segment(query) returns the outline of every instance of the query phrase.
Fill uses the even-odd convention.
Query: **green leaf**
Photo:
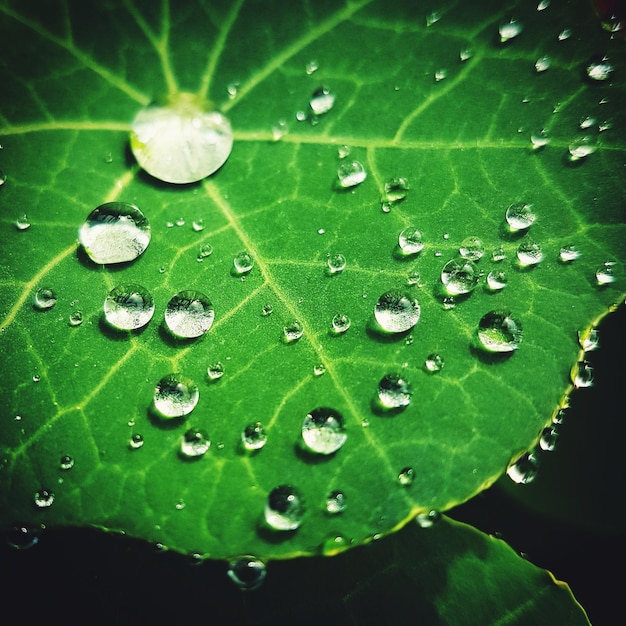
[[[449,509],[493,483],[516,457],[533,445],[570,390],[570,369],[582,357],[576,335],[624,299],[626,242],[624,222],[623,59],[619,42],[603,31],[587,3],[554,3],[544,12],[527,3],[415,7],[413,3],[353,2],[295,3],[209,2],[172,6],[167,2],[0,2],[2,53],[2,217],[0,347],[5,365],[0,482],[1,524],[92,525],[123,532],[179,550],[221,558],[244,552],[275,559],[320,552],[329,534],[340,532],[350,547],[396,529],[419,512]],[[218,172],[197,184],[177,186],[158,182],[139,169],[127,147],[131,120],[155,96],[181,91],[207,96],[230,118],[236,137],[231,157]],[[77,246],[76,231],[95,206],[114,200],[138,204],[152,224],[152,243],[138,261],[121,266],[95,266]],[[490,294],[482,284],[448,311],[442,302],[441,269],[468,236],[479,236],[486,248],[479,270],[505,269],[509,286]],[[109,290],[121,283],[140,283],[155,297],[156,315],[145,331],[116,334],[103,322],[102,305]],[[164,308],[173,294],[189,288],[207,293],[215,308],[215,324],[201,340],[174,341],[162,324]],[[189,418],[164,424],[149,411],[157,380],[178,370],[200,385],[200,402]],[[316,407],[330,407],[345,417],[348,439],[339,452],[324,458],[302,450],[300,429],[305,416]],[[515,353],[499,359],[476,348],[477,323],[490,310],[508,310],[523,326],[523,341]],[[397,288],[419,300],[422,316],[410,334],[383,335],[372,320],[379,295]],[[271,532],[261,520],[269,491],[287,483],[301,490],[308,511],[296,532]],[[382,412],[372,403],[381,377],[399,371],[413,385],[412,403],[401,412]],[[346,145],[367,170],[367,180],[353,189],[337,190],[338,147]],[[538,217],[527,235],[513,236],[503,230],[505,208],[516,201],[531,204]],[[178,452],[182,434],[191,426],[207,430],[213,445],[202,459],[184,462]],[[315,89],[324,84],[337,96],[334,107],[315,122],[295,120]],[[269,443],[255,455],[242,452],[240,434],[246,423],[264,423]],[[418,256],[398,256],[398,232],[411,224],[424,233],[425,247]],[[597,51],[608,54],[616,68],[607,81],[587,81],[584,66]],[[531,237],[543,246],[543,260],[534,268],[519,268],[515,258],[519,243]],[[385,180],[405,176],[411,187],[405,200],[381,211]],[[574,163],[567,159],[570,142],[589,133],[599,137],[598,151]],[[49,286],[59,294],[55,308],[41,313],[31,306],[36,289]],[[332,490],[344,491],[349,505],[341,516],[329,517],[323,505]],[[520,36],[499,44],[497,27],[514,16],[525,26]],[[256,262],[246,279],[232,274],[233,257],[246,249]],[[284,324],[300,320],[305,336],[289,345],[282,340]],[[594,272],[607,261],[613,263],[615,282],[599,287]],[[352,327],[340,336],[330,332],[335,313],[349,314]],[[552,141],[541,150],[531,150],[531,132],[546,127]],[[423,361],[435,351],[446,359],[442,372],[429,375]],[[329,276],[326,255],[345,254],[347,269]],[[559,261],[559,249],[572,243],[582,256],[568,264]],[[33,496],[42,489],[55,495],[50,507],[36,508]],[[225,376],[210,383],[206,368],[220,360]],[[534,61],[548,53],[553,63],[545,73],[534,72]],[[414,483],[401,486],[397,476],[406,466],[414,469]],[[285,119],[289,132],[276,142],[271,128]],[[74,310],[82,311],[83,324],[72,328],[67,321]],[[214,254],[198,262],[200,246],[211,243]],[[18,230],[14,221],[26,212],[31,228]],[[507,260],[494,263],[490,252],[501,245]],[[442,19],[427,28],[426,16],[440,8]],[[407,286],[407,274],[417,269],[421,285]],[[139,432],[145,445],[131,450],[128,440]],[[591,131],[578,128],[587,115],[597,120]],[[74,459],[71,471],[59,468],[64,454]],[[206,228],[196,233],[190,225],[202,217]],[[559,42],[557,35],[567,26],[573,37]],[[469,48],[473,56],[461,63],[458,51]],[[312,59],[320,69],[306,73]]]

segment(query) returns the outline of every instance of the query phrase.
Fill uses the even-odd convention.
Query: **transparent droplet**
[[[613,63],[605,56],[597,56],[589,60],[586,66],[586,73],[589,78],[595,81],[606,81],[612,74],[614,70]]]
[[[83,320],[83,315],[81,311],[80,310],[76,310],[71,313],[68,321],[70,326],[75,327],[79,326],[82,324]]]
[[[182,374],[174,373],[163,377],[157,384],[154,393],[153,402],[154,408],[159,415],[165,418],[172,418],[181,417],[189,414],[195,407],[199,398],[199,393],[197,385],[190,379]]]
[[[408,272],[406,280],[406,284],[409,286],[419,285],[421,277],[420,272],[416,270],[412,270]]]
[[[321,407],[313,410],[304,418],[301,431],[303,441],[307,449],[313,453],[326,455],[334,453],[340,449],[345,443],[347,439],[343,415],[333,409],[325,407]]]
[[[562,246],[559,253],[559,260],[563,263],[570,263],[579,258],[581,254],[577,248],[573,244]]]
[[[228,83],[227,88],[226,88],[229,99],[234,99],[237,95],[240,83],[239,81],[230,81],[232,82]]]
[[[233,142],[233,133],[229,120],[221,113],[212,109],[210,103],[195,95],[187,93],[177,93],[160,102],[152,103],[137,114],[131,125],[130,147],[139,165],[151,175],[160,180],[171,183],[182,184],[196,182],[214,173],[225,163],[231,153]]]
[[[552,423],[558,426],[559,425],[563,424],[566,415],[566,411],[564,408],[560,408],[553,416],[552,419]]]
[[[322,363],[318,363],[314,366],[313,371],[315,376],[319,376],[323,375],[326,371],[326,366]]]
[[[202,261],[213,253],[213,247],[211,244],[207,243],[201,246],[198,253],[197,260],[201,262]]]
[[[482,317],[479,323],[477,334],[480,345],[485,351],[496,353],[507,353],[518,349],[522,339],[522,327],[520,322],[507,311],[490,311]]]
[[[307,115],[305,111],[300,110],[296,112],[295,116],[297,121],[303,121],[307,119]]]
[[[262,316],[266,317],[272,315],[273,311],[273,307],[271,304],[267,303],[268,304],[263,305],[261,312]]]
[[[405,407],[409,405],[411,401],[412,392],[412,385],[402,375],[395,373],[391,373],[383,376],[378,385],[377,393],[380,404],[383,408],[389,409],[393,409]]]
[[[438,523],[441,519],[441,514],[435,510],[431,510],[430,512],[418,514],[416,517],[416,523],[422,528],[429,528]]]
[[[542,11],[549,7],[550,5],[550,0],[542,0],[538,3],[537,7],[537,11]]]
[[[103,308],[105,319],[110,326],[119,330],[134,330],[144,327],[152,319],[155,308],[154,301],[150,293],[142,286],[135,284],[124,284],[116,287],[110,291],[104,302]]]
[[[409,486],[414,483],[415,477],[415,470],[410,467],[405,467],[400,471],[398,475],[398,479],[401,485],[405,486]]]
[[[274,141],[278,141],[288,133],[288,126],[286,120],[280,119],[277,123],[272,126],[272,138]]]
[[[542,432],[539,442],[540,448],[544,451],[554,451],[558,443],[559,436],[559,432],[556,428],[552,427],[546,427]]]
[[[17,217],[15,224],[16,228],[20,231],[24,231],[30,228],[31,223],[26,213],[24,213]]]
[[[426,26],[429,27],[436,23],[437,22],[441,19],[442,15],[441,11],[435,10],[434,10],[426,16]]]
[[[254,260],[251,255],[247,252],[244,251],[237,254],[234,258],[233,263],[235,272],[240,275],[250,272],[254,264]]]
[[[329,493],[326,499],[325,506],[327,512],[332,515],[342,514],[345,510],[347,505],[347,500],[345,494],[341,491],[336,490]]]
[[[34,296],[34,304],[35,308],[42,311],[52,309],[56,305],[57,301],[57,296],[54,290],[50,288],[39,288],[36,292]]]
[[[358,161],[347,161],[341,163],[338,169],[337,173],[339,184],[342,188],[350,188],[356,186],[364,181],[367,176],[364,166]]]
[[[505,219],[511,232],[516,232],[527,229],[535,222],[536,216],[531,205],[521,202],[517,202],[508,206],[505,213]]]
[[[593,368],[589,362],[585,361],[580,361],[572,368],[571,377],[573,383],[576,388],[587,388],[593,386],[594,380],[594,375]]]
[[[532,482],[536,477],[538,473],[539,465],[537,457],[532,453],[527,453],[519,459],[507,469],[507,474],[511,480],[518,484],[527,484]]]
[[[516,37],[521,33],[523,29],[523,25],[515,19],[511,19],[510,21],[500,25],[499,28],[500,41],[503,43],[508,41]]]
[[[563,41],[567,40],[571,37],[572,33],[573,32],[571,28],[566,28],[562,30],[561,30],[558,35],[557,37],[558,41]]]
[[[181,439],[180,446],[180,451],[181,455],[187,458],[195,458],[203,456],[210,448],[211,442],[205,431],[193,428],[191,428],[184,433]]]
[[[529,239],[521,242],[518,247],[516,253],[520,266],[525,267],[529,267],[537,265],[543,258],[543,254],[541,245]]]
[[[380,328],[387,333],[399,333],[408,331],[418,323],[420,315],[420,306],[417,300],[408,295],[396,290],[392,290],[382,294],[377,301],[374,310],[374,316]]]
[[[263,582],[266,577],[266,566],[264,562],[256,557],[249,555],[244,555],[231,560],[228,567],[227,575],[239,589],[247,591],[258,588]]]
[[[32,380],[35,384],[36,383],[40,382],[41,378],[42,377],[38,374],[34,374],[36,375],[33,375]]]
[[[60,459],[59,465],[60,469],[67,471],[73,468],[74,464],[74,460],[71,456],[67,455],[63,455]]]
[[[306,63],[305,67],[305,71],[307,75],[311,75],[319,69],[319,65],[317,60],[316,59],[312,59]]]
[[[134,450],[142,447],[144,443],[144,439],[143,436],[139,433],[134,433],[131,437],[129,441],[129,447]]]
[[[623,16],[621,17],[617,15],[612,14],[612,15],[603,16],[601,23],[604,30],[608,32],[613,34],[618,33],[624,30],[626,24],[623,20]]]
[[[594,127],[597,123],[596,119],[594,117],[590,116],[585,116],[587,117],[582,118],[579,124],[579,128],[582,130],[587,130]]]
[[[595,275],[597,284],[601,286],[607,285],[615,282],[616,278],[614,272],[614,268],[615,262],[607,261],[602,264],[596,271]]]
[[[5,173],[1,170],[0,171],[0,187],[1,187],[6,183],[7,177]]]
[[[393,204],[399,203],[407,197],[410,187],[407,179],[403,177],[393,177],[384,182],[384,200]]]
[[[208,366],[207,370],[207,374],[210,380],[214,381],[219,379],[223,376],[224,372],[224,367],[222,362],[218,361]]]
[[[443,80],[447,77],[448,73],[447,69],[443,68],[439,68],[441,69],[436,70],[434,74],[434,78],[436,82],[439,82]]]
[[[293,320],[293,321],[285,325],[283,329],[285,340],[288,342],[292,342],[296,341],[301,338],[304,332],[304,328],[301,322],[297,320]]]
[[[40,537],[41,531],[40,529],[22,524],[17,524],[12,527],[6,535],[7,542],[10,547],[17,550],[26,550],[31,548],[38,544]]]
[[[444,310],[450,310],[454,309],[456,305],[456,301],[454,297],[452,296],[447,296],[442,299],[442,305]]]
[[[427,356],[424,364],[425,368],[428,372],[434,373],[439,372],[443,369],[444,365],[444,359],[440,354],[436,353],[432,353]]]
[[[506,254],[503,247],[499,246],[493,250],[491,255],[494,262],[500,262],[506,259]]]
[[[454,259],[447,262],[441,270],[440,279],[449,295],[456,296],[469,293],[474,290],[478,283],[480,277],[480,273],[474,262],[470,260],[460,260]]]
[[[595,350],[599,347],[599,330],[596,328],[589,328],[583,331],[578,331],[578,341],[580,345],[584,352],[589,352]]]
[[[176,510],[183,510],[186,506],[186,504],[184,500],[181,499],[177,501],[175,505]]]
[[[459,58],[461,62],[464,62],[468,60],[473,56],[473,51],[469,48],[465,48],[460,50],[459,54]]]
[[[424,243],[422,234],[419,230],[412,226],[410,226],[405,228],[399,233],[398,240],[399,247],[403,254],[408,255],[412,255],[417,254],[423,250],[425,244]]]
[[[537,131],[533,132],[530,137],[533,150],[539,150],[544,147],[549,143],[550,139],[549,135],[546,129],[542,128]]]
[[[54,502],[55,496],[52,492],[46,489],[41,489],[34,494],[34,503],[36,507],[41,508],[47,508],[51,506]]]
[[[275,488],[269,493],[264,512],[265,521],[271,529],[282,531],[289,531],[297,529],[301,525],[305,512],[305,504],[302,495],[298,489],[290,485],[282,485]]]
[[[543,55],[537,59],[534,66],[537,73],[541,73],[545,71],[550,68],[551,64],[551,58],[547,55]]]
[[[506,273],[501,270],[491,270],[486,277],[486,281],[488,289],[493,292],[500,291],[505,288],[508,283],[508,279]]]
[[[337,334],[341,334],[346,332],[350,328],[351,322],[350,318],[347,315],[338,313],[333,316],[332,321],[332,325],[333,331]]]
[[[165,324],[174,337],[185,339],[199,337],[208,331],[213,323],[215,315],[213,306],[207,296],[197,291],[188,290],[179,292],[169,300],[165,312]]]
[[[177,217],[176,223],[175,221],[176,226],[180,227],[184,226],[186,222],[184,218],[183,217],[179,217],[178,219]]]
[[[459,248],[459,253],[465,260],[475,261],[479,260],[484,254],[485,249],[481,240],[475,236],[469,236],[463,240]]]
[[[241,434],[243,446],[247,451],[259,450],[266,445],[268,437],[265,429],[261,422],[256,421],[245,426]]]
[[[141,210],[134,205],[123,202],[109,202],[99,206],[90,213],[78,232],[79,241],[86,253],[95,264],[113,264],[129,262],[138,258],[146,249],[150,242],[151,234],[150,224]]]
[[[335,103],[335,95],[326,87],[318,87],[313,93],[310,99],[309,103],[312,113],[317,116],[325,114],[331,110]]]
[[[570,142],[568,148],[569,156],[569,160],[573,162],[584,159],[596,151],[598,142],[596,135],[582,135],[584,136],[577,137]]]
[[[205,220],[202,218],[197,218],[199,219],[195,219],[192,223],[192,228],[194,232],[200,232],[204,230],[205,228]]]
[[[346,265],[346,259],[344,255],[340,254],[330,254],[327,259],[327,263],[328,269],[331,274],[340,273],[345,269]]]

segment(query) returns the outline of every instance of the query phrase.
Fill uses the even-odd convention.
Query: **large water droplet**
[[[440,278],[448,294],[454,296],[465,294],[469,293],[475,289],[480,277],[480,273],[473,261],[461,259],[462,260],[452,259],[445,264],[441,271]]]
[[[52,309],[56,305],[57,301],[57,296],[54,290],[50,288],[39,288],[36,292],[34,296],[34,304],[35,308],[42,311]]]
[[[302,337],[304,332],[304,328],[301,322],[297,320],[294,320],[284,325],[283,329],[284,337],[286,342],[290,343],[294,342],[298,340]]]
[[[275,488],[269,493],[264,512],[265,521],[271,529],[282,531],[289,531],[297,529],[301,525],[305,512],[305,506],[303,498],[298,489],[290,485],[282,485]]]
[[[241,434],[242,442],[245,449],[249,451],[259,450],[266,445],[268,437],[264,427],[261,422],[256,421],[245,426]]]
[[[508,20],[510,21],[500,25],[499,28],[500,41],[504,43],[516,37],[521,33],[523,29],[523,25],[515,19]]]
[[[413,391],[410,383],[402,375],[395,373],[391,373],[384,376],[379,382],[377,392],[379,402],[382,407],[386,409],[394,409],[406,407],[410,404]]]
[[[614,272],[614,268],[615,262],[607,261],[600,266],[596,271],[595,275],[597,284],[601,286],[607,285],[615,282],[616,278]]]
[[[115,264],[133,261],[145,251],[150,242],[151,234],[150,224],[141,210],[134,205],[123,202],[110,202],[101,205],[92,211],[88,216],[78,232],[79,241],[85,251],[94,263],[101,264]]]
[[[613,64],[606,55],[598,55],[590,59],[586,65],[585,70],[586,70],[586,74],[591,80],[598,81],[606,81],[612,74],[614,70]]]
[[[546,427],[542,432],[539,442],[540,448],[544,451],[550,452],[555,450],[558,443],[559,436],[559,432],[556,428],[552,427]]]
[[[521,242],[518,247],[516,254],[521,267],[531,267],[537,265],[543,258],[543,254],[541,245],[529,239],[528,239]]]
[[[597,137],[594,135],[586,135],[577,137],[571,141],[568,147],[569,159],[571,162],[575,162],[584,159],[595,152],[597,149]]]
[[[508,283],[508,279],[505,272],[501,270],[492,270],[487,274],[486,281],[487,287],[490,291],[494,292],[501,291]]]
[[[210,329],[214,320],[215,314],[212,304],[207,296],[197,291],[181,291],[170,299],[165,312],[165,322],[169,330],[175,337],[185,339],[199,337]]]
[[[51,506],[54,502],[55,496],[52,492],[46,489],[41,489],[34,494],[34,503],[36,507],[41,508],[47,508]]]
[[[332,326],[334,333],[339,334],[345,333],[349,329],[351,324],[351,320],[347,315],[338,313],[333,316],[332,321]]]
[[[417,254],[423,250],[425,244],[424,243],[422,234],[419,230],[412,226],[410,226],[405,228],[399,233],[398,242],[401,252],[405,255],[412,255]]]
[[[247,252],[244,251],[239,253],[235,256],[233,260],[233,264],[235,272],[239,275],[245,274],[251,271],[254,264],[254,260],[252,256]]]
[[[195,407],[199,398],[199,393],[197,385],[189,378],[181,374],[173,373],[162,378],[157,384],[154,392],[153,403],[154,408],[159,415],[165,418],[173,418],[185,416],[191,412]]]
[[[499,353],[507,353],[518,349],[522,339],[522,327],[520,322],[507,311],[491,311],[482,317],[479,323],[477,335],[481,347],[488,352]]]
[[[197,96],[186,93],[180,93],[172,96],[161,102],[153,103],[140,111],[132,122],[130,143],[132,151],[140,166],[156,178],[166,182],[180,184],[196,182],[217,171],[225,162],[231,153],[233,142],[233,133],[229,120],[221,113],[211,109],[211,105]]]
[[[348,162],[342,162],[339,167],[337,173],[339,184],[342,188],[350,188],[356,186],[364,181],[367,176],[364,166],[358,161],[352,161]]]
[[[325,504],[326,511],[331,515],[335,515],[343,513],[346,508],[347,504],[347,500],[345,495],[342,491],[334,490],[328,494]]]
[[[317,116],[322,115],[330,111],[333,107],[335,103],[335,95],[326,87],[319,87],[312,94],[309,104],[312,112]]]
[[[481,240],[475,236],[469,236],[463,240],[459,248],[459,253],[463,259],[471,261],[478,261],[484,254],[485,249]]]
[[[210,448],[211,442],[206,432],[202,430],[194,428],[191,428],[184,433],[181,439],[180,446],[181,455],[187,458],[197,458],[203,456]]]
[[[151,319],[154,313],[155,307],[151,294],[142,286],[135,284],[123,284],[112,289],[105,299],[103,307],[105,319],[109,325],[118,330],[134,330],[144,327]]]
[[[250,555],[246,555],[232,559],[229,563],[229,567],[227,573],[228,576],[239,589],[248,591],[258,588],[262,583],[266,577],[266,566],[264,562],[256,557]]]
[[[505,219],[511,232],[516,232],[528,229],[533,224],[536,219],[536,216],[531,205],[521,202],[517,202],[508,206],[505,213]]]
[[[535,480],[538,473],[539,465],[537,457],[532,453],[527,453],[507,469],[507,474],[511,480],[518,484],[527,484]]]
[[[399,333],[408,331],[418,323],[420,315],[420,306],[417,300],[408,295],[396,290],[392,290],[382,294],[379,298],[374,308],[375,319],[382,330],[388,333]]]
[[[340,449],[345,443],[347,439],[344,420],[341,414],[333,409],[325,407],[321,407],[313,410],[304,418],[301,431],[303,441],[307,449],[312,452],[325,455],[334,453]]]

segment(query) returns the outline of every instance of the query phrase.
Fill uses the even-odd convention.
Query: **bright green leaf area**
[[[7,180],[0,188],[1,350],[5,393],[1,411],[0,523],[102,526],[187,552],[222,558],[246,552],[273,559],[320,552],[328,536],[341,534],[351,546],[396,529],[420,511],[446,510],[492,484],[516,457],[533,445],[571,388],[570,369],[581,357],[577,336],[624,298],[626,248],[624,167],[624,44],[602,29],[588,2],[553,2],[541,12],[534,2],[429,3],[399,2],[196,2],[0,2],[1,77],[0,116],[0,167]],[[127,148],[131,119],[155,96],[179,90],[208,96],[231,121],[236,137],[231,157],[220,170],[200,183],[181,186],[160,183],[140,170]],[[91,263],[77,246],[77,230],[91,209],[112,199],[138,204],[152,224],[152,240],[146,252],[130,265],[101,267]],[[483,283],[451,309],[444,307],[440,273],[466,236],[479,236],[487,249],[479,270],[504,269],[510,282],[501,292],[489,293]],[[188,343],[173,340],[161,322],[168,299],[184,288],[205,292],[215,306],[215,322],[205,337]],[[153,293],[156,315],[145,331],[114,333],[102,320],[105,294],[121,283],[139,283]],[[170,372],[181,372],[199,383],[200,403],[187,419],[164,425],[149,412],[156,381]],[[348,441],[336,454],[321,458],[302,450],[300,428],[306,413],[319,406],[332,407],[346,418]],[[478,321],[490,310],[510,311],[525,329],[520,348],[507,358],[492,358],[475,347]],[[390,289],[402,289],[420,302],[421,318],[410,334],[383,336],[372,321],[376,299]],[[271,532],[262,521],[268,492],[285,483],[299,488],[308,508],[297,532]],[[398,371],[413,384],[412,403],[401,412],[383,413],[372,404],[380,378]],[[351,190],[337,190],[338,147],[346,145],[367,170],[367,180]],[[184,462],[178,453],[182,434],[191,426],[207,429],[213,444],[204,458]],[[512,202],[530,203],[538,216],[528,233],[506,234],[504,212]],[[295,119],[322,84],[336,94],[336,105],[315,123]],[[426,248],[416,257],[398,257],[398,232],[411,224],[422,230]],[[269,443],[255,455],[242,452],[241,428],[259,419],[266,427]],[[385,180],[406,176],[411,188],[405,200],[384,213],[381,202]],[[615,69],[607,81],[586,81],[584,64],[596,52],[608,54]],[[515,250],[529,237],[543,246],[543,260],[533,268],[519,268]],[[569,143],[586,133],[598,138],[598,151],[573,164],[567,159]],[[58,292],[57,306],[44,313],[33,308],[34,291],[48,285]],[[340,516],[328,516],[323,503],[331,490],[343,490],[349,505]],[[233,275],[233,257],[246,249],[256,262],[246,279]],[[497,27],[514,16],[525,26],[519,36],[502,45]],[[296,319],[304,325],[304,336],[292,345],[282,341],[284,324]],[[348,265],[341,274],[328,275],[327,254],[344,253]],[[600,288],[594,272],[606,261],[613,263],[615,281]],[[333,335],[331,321],[335,313],[346,313],[353,323],[344,335]],[[446,359],[442,372],[429,375],[423,361],[435,351]],[[531,132],[546,128],[551,142],[541,150],[531,150]],[[55,495],[51,507],[37,509],[33,495],[44,488]],[[560,247],[573,244],[582,256],[569,264],[559,261]],[[210,383],[205,370],[216,361],[224,363],[224,377]],[[416,472],[413,485],[401,486],[397,474],[407,466]],[[543,54],[552,58],[548,71],[536,73],[534,63]],[[289,132],[276,142],[271,129],[284,119]],[[74,310],[82,311],[84,323],[72,328],[67,321]],[[20,232],[14,220],[26,212],[32,226]],[[145,445],[132,451],[128,440],[139,432]],[[208,242],[214,253],[199,263],[198,252]],[[501,245],[507,259],[494,262],[490,252]],[[427,28],[426,17],[436,8],[442,18]],[[407,286],[408,272],[419,271],[420,284]],[[74,458],[72,470],[60,469],[62,455]],[[596,119],[590,131],[578,127],[587,115]],[[202,217],[206,228],[196,233],[190,225]],[[573,29],[569,40],[556,37],[566,26]],[[470,48],[473,56],[462,63],[458,52]],[[305,69],[312,59],[320,66],[311,74]]]

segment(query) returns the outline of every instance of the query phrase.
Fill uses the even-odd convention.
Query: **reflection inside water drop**
[[[344,445],[347,439],[347,435],[345,431],[345,424],[343,416],[337,411],[333,409],[325,407],[320,407],[313,410],[305,416],[302,426],[301,431],[302,438],[307,450],[314,453],[326,455],[335,453]]]
[[[301,525],[305,512],[305,504],[302,495],[298,489],[290,485],[282,485],[275,488],[269,493],[266,505],[264,511],[264,517],[268,526],[274,530],[281,531],[290,531],[295,530]]]
[[[249,555],[244,555],[231,560],[228,567],[227,575],[240,590],[252,590],[258,588],[262,583],[266,577],[266,566],[264,562],[256,557]]]

